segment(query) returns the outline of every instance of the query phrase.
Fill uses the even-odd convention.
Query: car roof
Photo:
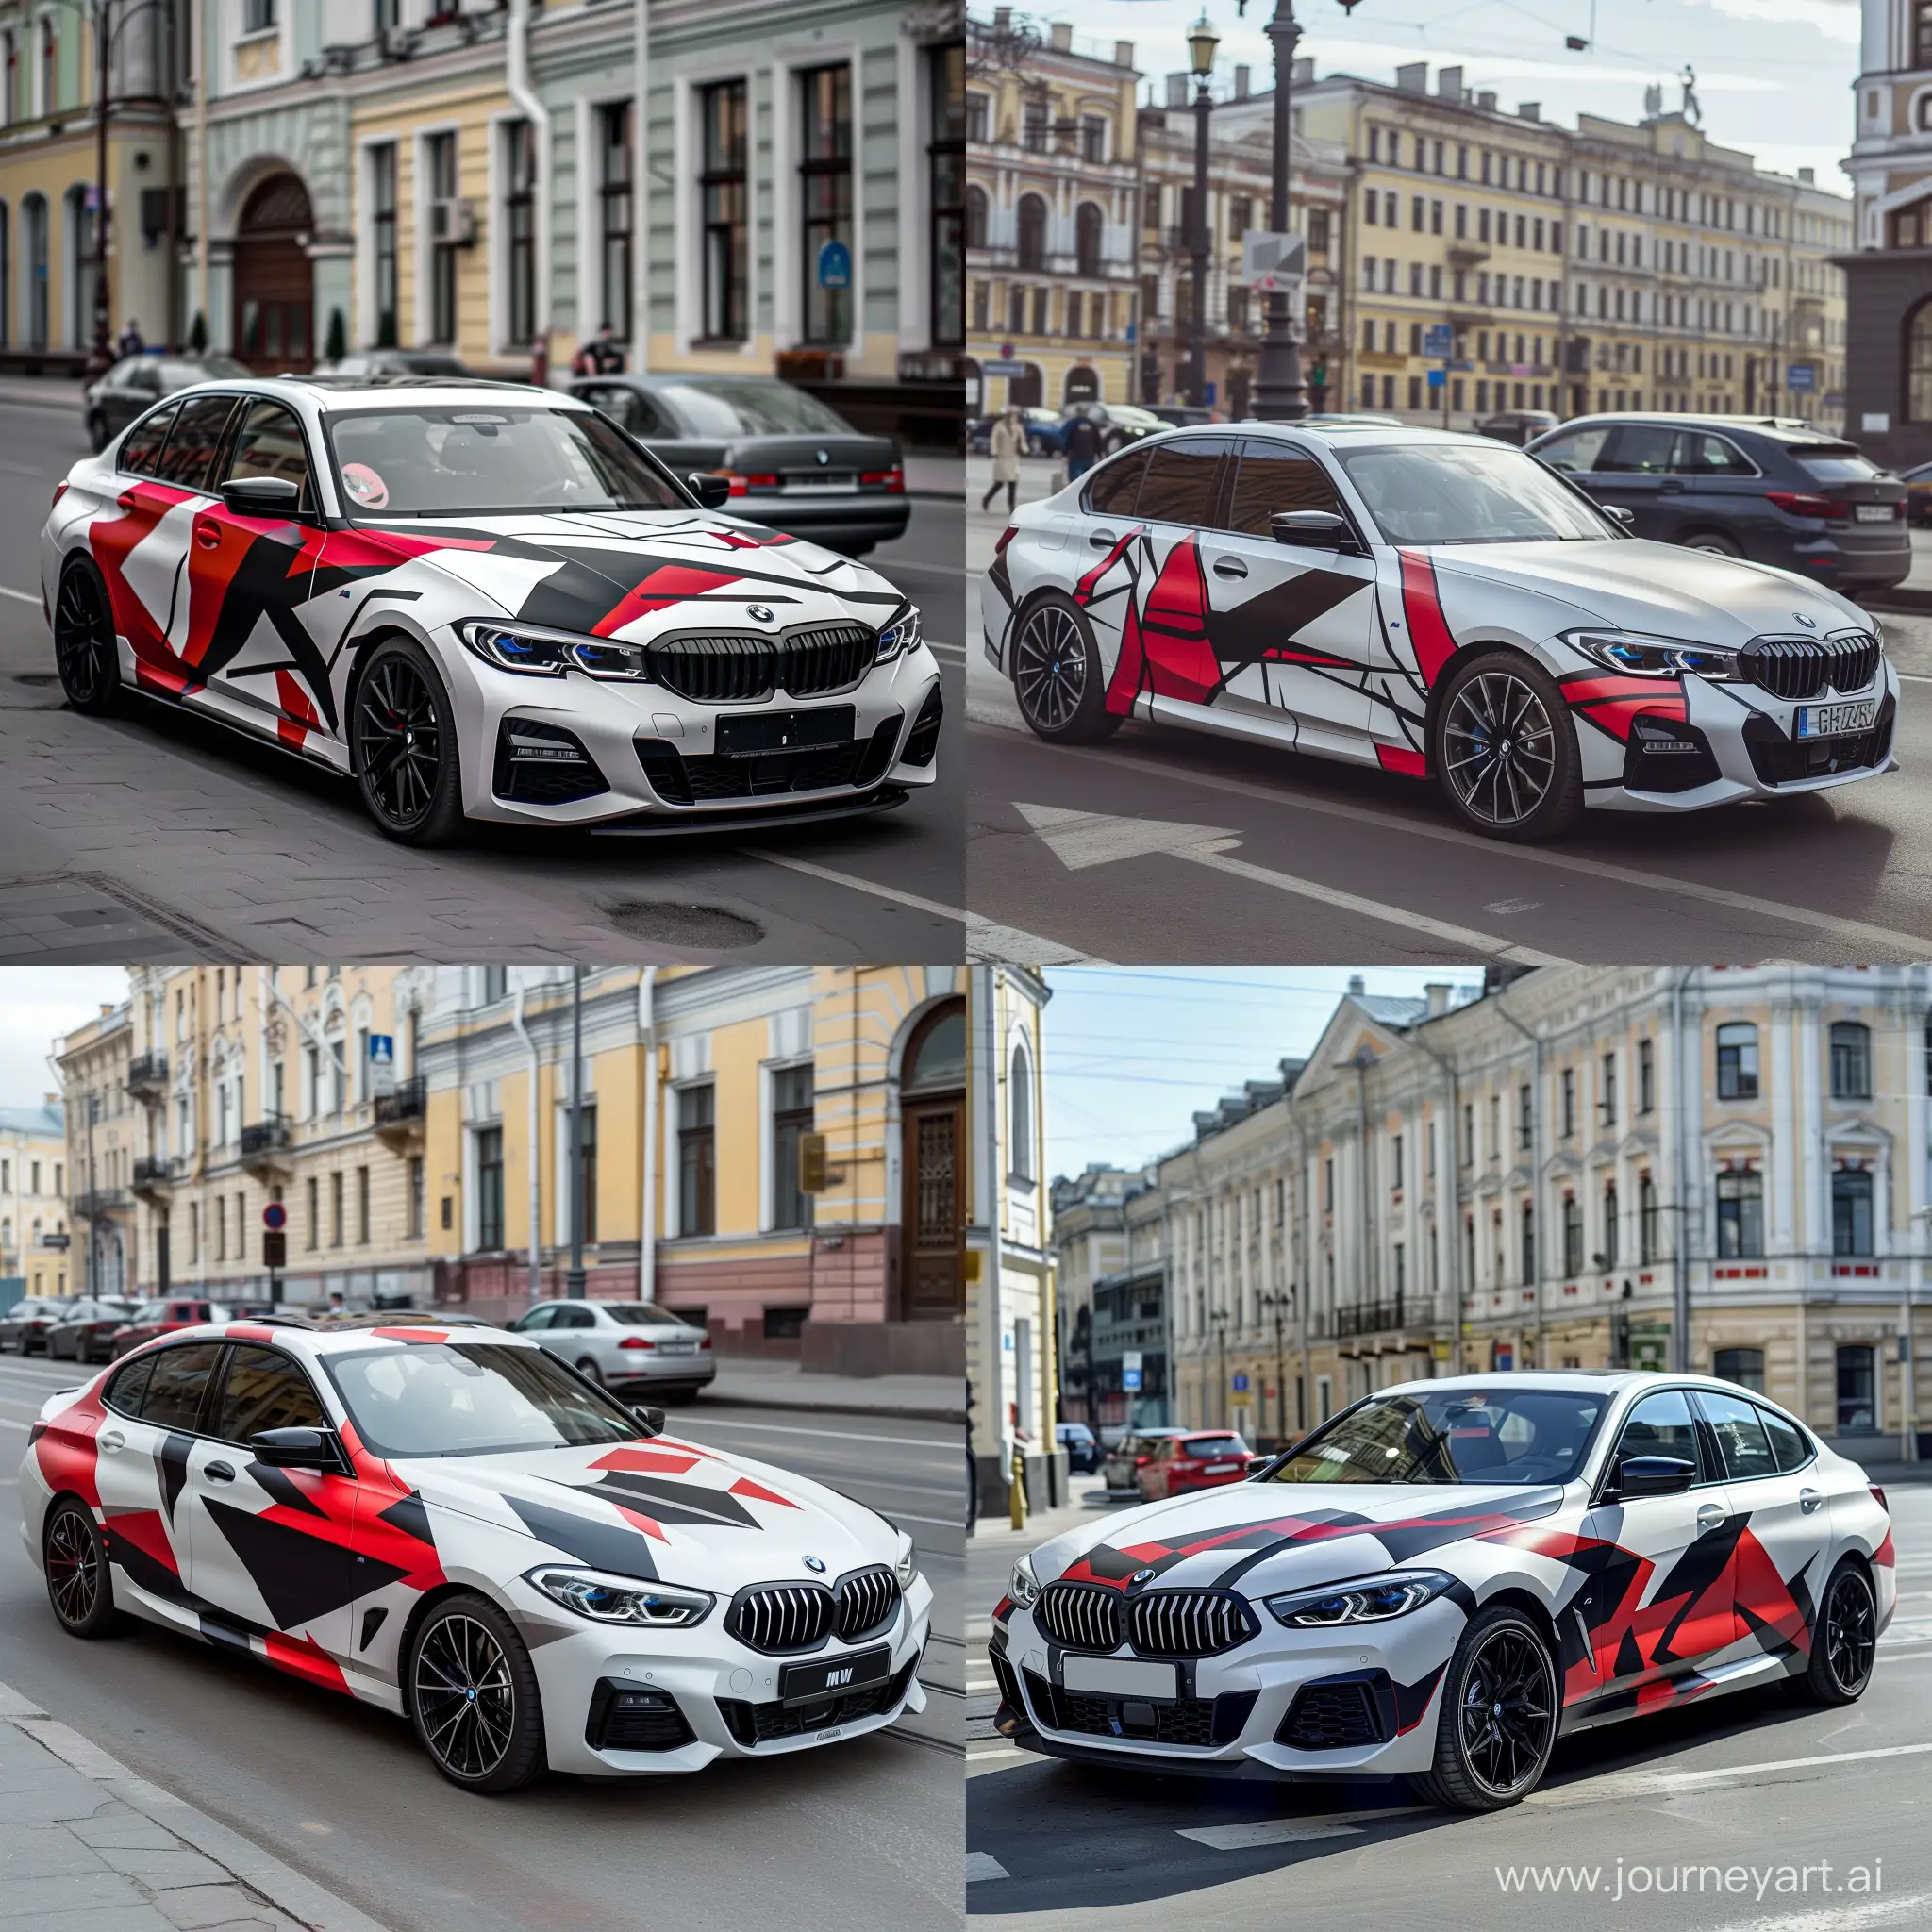
[[[1843,444],[1847,438],[1801,420],[1756,416],[1640,411],[1600,411],[1566,419],[1557,425],[1565,433],[1585,427],[1636,425],[1707,429],[1721,434],[1752,434],[1789,445],[1824,442]]]
[[[523,1335],[470,1322],[444,1324],[430,1310],[373,1311],[316,1319],[290,1312],[240,1318],[200,1324],[161,1337],[130,1353],[146,1354],[156,1348],[188,1341],[228,1341],[279,1343],[307,1356],[412,1347],[447,1341],[482,1341],[527,1349],[540,1345]]]
[[[1474,432],[1449,431],[1417,425],[1365,423],[1280,423],[1245,419],[1228,423],[1167,425],[1161,432],[1140,439],[1130,447],[1140,451],[1174,437],[1208,434],[1311,439],[1347,447],[1436,444],[1493,450],[1512,447]]]
[[[407,375],[323,375],[218,378],[175,392],[168,401],[186,399],[204,390],[229,391],[291,399],[304,397],[325,412],[335,413],[392,403],[398,391],[434,391],[439,405],[503,406],[508,400],[541,400],[560,408],[584,409],[587,406],[567,391],[517,383],[500,383],[478,377]]]

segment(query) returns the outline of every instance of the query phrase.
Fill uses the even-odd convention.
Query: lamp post
[[[1289,1440],[1286,1423],[1286,1391],[1284,1332],[1284,1316],[1293,1304],[1293,1294],[1289,1291],[1263,1292],[1258,1298],[1260,1306],[1271,1312],[1274,1331],[1277,1407],[1277,1447],[1284,1447]]]
[[[1188,37],[1191,61],[1197,84],[1193,107],[1195,128],[1195,162],[1192,218],[1189,240],[1191,258],[1192,297],[1190,328],[1189,400],[1198,408],[1206,404],[1205,341],[1211,226],[1208,214],[1208,161],[1209,129],[1212,103],[1209,83],[1219,40],[1205,11]]]
[[[585,968],[580,963],[573,967],[572,991],[572,1059],[569,1111],[569,1207],[570,1263],[566,1275],[565,1293],[568,1299],[585,1299],[586,1280],[583,1258],[585,1196],[582,1136],[582,991]]]
[[[1226,1332],[1230,1318],[1226,1309],[1216,1309],[1209,1314],[1208,1321],[1214,1333],[1219,1381],[1219,1391],[1213,1419],[1207,1422],[1203,1425],[1225,1427],[1227,1419],[1227,1387],[1225,1351]]]

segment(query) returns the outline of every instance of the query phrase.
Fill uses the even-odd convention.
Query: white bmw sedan
[[[934,779],[941,708],[938,671],[912,604],[866,565],[724,512],[730,479],[702,472],[681,480],[589,405],[544,390],[433,378],[351,382],[283,378],[208,384],[172,396],[68,474],[42,534],[40,575],[66,699],[83,713],[110,711],[130,691],[188,708],[353,777],[381,830],[413,845],[448,841],[469,819],[640,833],[839,817],[891,808]]]
[[[1435,780],[1460,819],[1484,835],[1531,841],[1573,830],[1586,808],[1667,812],[1838,787],[1890,771],[1899,687],[1874,619],[1838,593],[1778,568],[1630,538],[1619,519],[1525,452],[1481,437],[1401,427],[1247,424],[1150,437],[1013,517],[981,586],[984,645],[1034,732],[1053,741],[1096,742],[1135,716]]]

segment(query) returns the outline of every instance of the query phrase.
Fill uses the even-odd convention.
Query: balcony
[[[1400,1297],[1391,1301],[1376,1302],[1340,1307],[1335,1312],[1335,1332],[1338,1339],[1388,1333],[1400,1330],[1405,1326],[1405,1305]],[[1418,1312],[1411,1304],[1407,1310],[1410,1324],[1414,1324]]]
[[[133,1166],[131,1185],[133,1193],[151,1199],[171,1188],[178,1178],[180,1162],[173,1157],[150,1155],[137,1158]]]
[[[424,1131],[426,1113],[426,1079],[420,1075],[398,1083],[391,1092],[375,1096],[373,1111],[374,1124],[377,1133],[387,1141],[398,1142],[420,1138]]]
[[[242,1166],[252,1173],[267,1174],[287,1171],[291,1163],[290,1153],[291,1139],[291,1124],[287,1116],[275,1114],[242,1126],[241,1138],[241,1158]]]
[[[1451,242],[1446,252],[1449,262],[1453,267],[1466,270],[1477,267],[1491,258],[1491,251],[1489,245],[1461,240]]]
[[[132,1203],[127,1191],[118,1189],[97,1189],[75,1195],[72,1204],[72,1212],[75,1217],[92,1221],[102,1219],[127,1210]]]
[[[168,1079],[168,1066],[166,1054],[157,1051],[135,1056],[129,1064],[126,1079],[126,1090],[138,1097],[156,1097],[165,1091]]]

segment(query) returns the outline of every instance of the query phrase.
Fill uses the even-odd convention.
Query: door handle
[[[1249,574],[1245,565],[1237,559],[1229,558],[1217,559],[1212,567],[1217,575],[1227,578],[1245,579]]]
[[[117,506],[124,510],[133,510],[136,507],[136,501],[133,492],[131,491],[121,492],[117,498]]]
[[[197,527],[195,535],[197,542],[203,547],[212,549],[221,546],[222,535],[218,528],[204,525]]]
[[[1088,540],[1091,546],[1102,550],[1110,549],[1115,541],[1113,533],[1105,531],[1091,532]]]
[[[235,1480],[236,1473],[233,1467],[226,1462],[216,1460],[207,1465],[204,1474],[210,1481],[229,1482]]]
[[[1801,1513],[1807,1515],[1813,1513],[1820,1506],[1824,1499],[1818,1491],[1808,1487],[1801,1490],[1799,1498]]]
[[[1726,1512],[1723,1506],[1707,1502],[1699,1507],[1696,1513],[1696,1523],[1701,1529],[1713,1528],[1725,1520]]]
[[[116,1452],[125,1446],[125,1437],[116,1429],[101,1433],[97,1438],[97,1444],[100,1449],[111,1453]]]
[[[1659,493],[1682,493],[1685,486],[1681,481],[1676,479],[1667,478],[1659,484]]]

